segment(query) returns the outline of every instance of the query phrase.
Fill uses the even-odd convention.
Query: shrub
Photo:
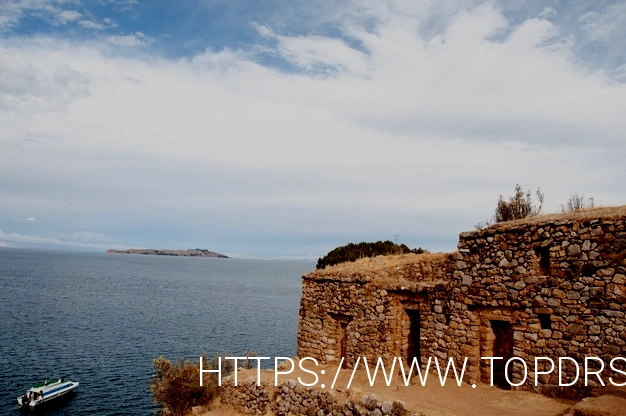
[[[594,199],[595,198],[591,197],[585,200],[584,195],[579,195],[576,193],[571,196],[566,203],[561,205],[562,212],[571,212],[587,208],[594,208]]]
[[[252,350],[248,350],[244,351],[244,356],[248,358],[243,362],[242,367],[246,369],[250,369],[253,368],[254,363],[258,362],[257,361],[250,358],[253,357],[257,357],[258,355],[256,351]]]
[[[535,192],[538,201],[538,205],[534,204],[530,190],[525,193],[520,185],[516,184],[514,191],[515,191],[514,195],[509,197],[508,201],[505,201],[502,195],[499,196],[494,216],[494,222],[502,222],[525,218],[539,215],[541,212],[544,199],[544,195],[539,188]]]
[[[398,244],[388,241],[378,241],[373,243],[363,242],[356,244],[352,243],[332,249],[326,256],[318,259],[316,269],[322,269],[326,267],[344,262],[350,262],[355,261],[361,258],[370,257],[374,257],[380,255],[388,255],[412,253],[420,254],[426,251],[420,247],[416,249],[411,249],[404,244]]]
[[[534,192],[538,202],[537,206],[533,201],[532,194],[529,189],[526,194],[518,183],[514,189],[514,195],[505,200],[502,195],[499,196],[494,214],[492,218],[478,223],[475,226],[476,229],[481,230],[490,226],[495,223],[508,221],[530,217],[540,215],[544,200],[544,194],[539,188]]]
[[[151,389],[155,402],[163,407],[163,415],[183,416],[190,412],[192,406],[207,405],[217,395],[218,382],[216,373],[203,374],[203,386],[200,386],[200,371],[199,362],[191,362],[181,358],[175,366],[167,359],[161,356],[153,360],[153,365],[155,372],[151,382]],[[203,368],[217,369],[217,356],[212,360],[207,362],[206,357],[203,356]],[[225,365],[228,361],[222,360],[222,376],[228,374],[232,369]]]

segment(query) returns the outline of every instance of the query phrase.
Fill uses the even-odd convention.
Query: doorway
[[[332,336],[335,341],[334,358],[336,361],[340,361],[343,356],[344,360],[342,366],[346,366],[348,359],[348,327],[352,318],[342,314],[336,314],[332,313],[328,315],[332,318],[328,331]],[[354,354],[354,351],[350,352]]]
[[[411,309],[405,309],[406,312],[409,319],[409,332],[407,342],[407,355],[406,360],[408,364],[412,363],[415,356],[419,365],[421,362],[420,339],[420,315],[419,310]]]
[[[492,331],[494,332],[493,351],[492,357],[501,357],[504,359],[498,360],[493,360],[493,384],[509,391],[511,387],[507,381],[505,376],[506,366],[507,362],[513,357],[514,333],[511,323],[506,321],[496,320],[490,321]]]
[[[344,367],[345,365],[345,361],[347,346],[347,327],[348,323],[345,321],[340,321],[340,354],[339,359],[341,360],[342,357],[344,357]]]

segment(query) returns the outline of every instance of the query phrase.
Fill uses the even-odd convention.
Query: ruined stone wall
[[[300,310],[300,321],[298,339],[298,357],[312,357],[327,362],[339,361],[341,357],[346,357],[345,365],[352,365],[358,355],[375,356],[390,356],[397,347],[395,340],[399,340],[396,320],[391,308],[394,299],[385,289],[372,285],[368,280],[352,278],[347,278],[337,281],[304,277],[303,282],[303,291]]]
[[[559,382],[567,383],[575,377],[575,363],[565,361],[559,381],[558,372],[538,377],[538,388],[534,384],[535,357],[550,357],[557,365],[559,357],[571,358],[584,370],[585,364],[592,372],[604,367],[601,377],[606,384],[610,376],[617,382],[624,382],[624,360],[610,364],[614,357],[626,357],[626,206],[564,215],[539,217],[533,220],[500,224],[481,230],[459,234],[458,252],[449,255],[393,256],[387,260],[371,259],[324,269],[304,275],[298,338],[298,357],[308,356],[330,363],[346,356],[348,366],[352,366],[359,355],[369,359],[401,357],[408,361],[417,356],[423,367],[429,358],[452,359],[459,363],[468,358],[465,376],[467,382],[492,382],[505,386],[520,383],[524,377],[524,362],[528,371],[525,382],[516,388],[561,395],[568,390],[559,388]],[[596,376],[581,378],[573,387],[575,391],[600,386]],[[505,357],[493,365],[480,357]],[[538,369],[545,372],[550,363],[540,360]],[[505,363],[510,358],[515,358],[506,370],[510,379],[505,380]],[[590,360],[585,357],[598,357],[604,361]]]
[[[222,385],[219,391],[221,403],[226,404],[240,413],[255,415],[265,415],[272,407],[275,401],[274,392],[274,386],[270,384],[266,379],[258,383],[256,378],[250,377],[244,380],[239,380],[235,386],[235,381],[233,376],[229,376],[222,379]]]
[[[441,307],[433,309],[424,299],[436,291],[447,292],[447,278],[454,264],[448,255],[410,255],[402,256],[405,262],[386,269],[362,268],[363,262],[354,265],[355,274],[338,267],[311,273],[303,277],[303,284],[298,335],[298,357],[312,357],[327,362],[337,362],[344,356],[344,365],[351,367],[359,356],[374,361],[381,356],[386,362],[396,357],[406,357],[411,346],[409,340],[411,331],[419,344],[420,331],[428,331],[446,318]],[[419,320],[414,317],[412,324],[410,314],[414,311]],[[436,342],[434,335],[429,338]],[[422,310],[421,305],[428,306]]]
[[[409,411],[406,404],[398,399],[392,402],[382,400],[376,394],[362,394],[357,398],[352,398],[332,390],[321,390],[310,387],[305,387],[294,380],[287,380],[276,386],[271,385],[266,379],[257,384],[257,380],[252,378],[239,383],[235,386],[233,376],[224,378],[220,394],[221,401],[240,413],[248,415],[265,415],[269,412],[278,416],[322,416],[326,415],[337,416],[353,415],[374,416],[388,415],[393,416],[417,416],[416,412]]]
[[[559,357],[570,357],[577,361],[583,370],[586,357],[600,357],[608,368],[613,357],[626,356],[626,285],[626,219],[622,216],[605,218],[557,218],[553,220],[538,220],[534,223],[507,224],[460,235],[456,276],[462,284],[453,289],[453,300],[463,304],[456,315],[470,321],[476,330],[469,334],[475,345],[478,339],[480,356],[506,355],[506,350],[512,347],[511,356],[523,358],[528,364],[529,369],[534,368],[535,357],[549,357],[557,361]],[[554,391],[558,386],[557,372],[539,378],[542,392]],[[517,362],[512,368],[512,382],[516,384],[523,378],[523,365]],[[575,378],[575,365],[568,362],[563,371],[563,383]],[[481,362],[481,379],[488,382],[489,369],[486,362]],[[607,369],[601,374],[606,383],[609,376],[620,378],[620,373]],[[529,374],[525,388],[534,389],[534,374]],[[597,387],[600,381],[594,376],[588,380],[589,387]],[[589,361],[590,368],[598,370],[602,364],[596,361]],[[624,370],[623,361],[615,364],[618,369]],[[584,387],[582,378],[574,387]]]

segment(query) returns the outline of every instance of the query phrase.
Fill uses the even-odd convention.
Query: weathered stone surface
[[[626,355],[626,266],[623,262],[626,248],[626,207],[618,207],[495,225],[491,228],[459,234],[458,252],[450,254],[401,256],[372,259],[327,268],[303,276],[297,356],[310,356],[323,361],[338,362],[344,354],[347,366],[354,366],[357,357],[366,357],[370,363],[381,357],[387,366],[396,357],[411,359],[408,355],[419,351],[423,366],[429,358],[469,360],[464,379],[489,381],[488,367],[480,360],[481,356],[494,356],[496,340],[502,343],[503,331],[511,331],[510,349],[531,368],[535,357],[550,357],[556,361],[561,356],[571,357],[583,367],[585,356],[595,356],[610,360],[613,356]],[[515,363],[511,382],[516,383],[522,378],[521,363]],[[535,386],[532,376],[519,389],[542,390]],[[539,380],[541,385],[559,384],[549,375]],[[563,379],[574,376],[573,365],[564,369]],[[620,374],[606,366],[603,379]]]
[[[381,398],[375,394],[363,394],[357,401],[348,394],[346,399],[337,400],[335,391],[318,390],[314,387],[304,388],[293,380],[286,380],[273,388],[263,381],[260,387],[256,386],[256,382],[250,383],[246,382],[235,387],[233,377],[228,377],[223,379],[222,387],[219,392],[222,403],[227,405],[239,412],[248,415],[265,415],[269,412],[278,416],[296,415],[309,416],[342,415],[365,414],[371,416],[396,415],[410,415],[410,411],[404,402],[397,401],[392,404],[388,402],[381,402]]]
[[[409,410],[405,402],[400,400],[397,400],[393,402],[392,407],[392,414],[395,416],[406,416],[409,414]]]

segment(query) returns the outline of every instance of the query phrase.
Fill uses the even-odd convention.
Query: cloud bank
[[[306,12],[314,27],[291,31],[271,17],[246,23],[259,35],[255,42],[240,46],[211,48],[176,58],[158,51],[159,37],[139,30],[100,33],[118,24],[77,9],[75,13],[43,2],[13,2],[24,7],[5,14],[0,27],[14,27],[28,10],[43,13],[58,24],[77,24],[101,34],[83,38],[40,33],[26,35],[10,33],[0,39],[0,207],[0,240],[9,244],[59,233],[84,236],[83,248],[96,248],[109,243],[125,249],[131,242],[159,248],[204,247],[236,256],[319,256],[335,246],[352,241],[388,239],[399,233],[401,242],[434,250],[454,250],[458,233],[491,216],[498,194],[510,194],[515,184],[544,190],[547,210],[556,211],[574,191],[593,197],[599,205],[624,204],[623,167],[626,91],[618,65],[607,67],[580,58],[577,40],[553,19],[560,11],[545,9],[517,21],[500,6],[490,3],[441,10],[426,2],[417,7],[395,1],[384,7],[375,3]],[[591,33],[597,42],[613,42],[617,32],[600,12],[584,11],[575,30]]]

